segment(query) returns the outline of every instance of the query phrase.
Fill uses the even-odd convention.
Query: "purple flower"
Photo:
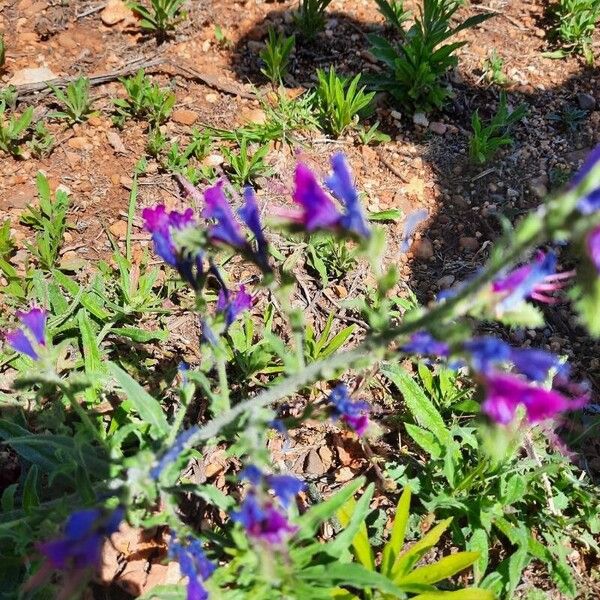
[[[183,252],[178,249],[173,238],[173,232],[183,230],[189,227],[195,227],[196,221],[192,209],[188,208],[183,213],[176,211],[167,212],[164,205],[160,204],[150,208],[145,208],[142,213],[145,229],[151,233],[155,252],[168,264],[177,269],[180,275],[196,290],[203,273],[202,261],[203,257],[201,251],[193,254]]]
[[[562,365],[558,357],[551,353],[543,350],[530,348],[520,349],[510,348],[510,360],[514,365],[515,369],[530,380],[541,382],[547,378],[549,373],[552,368],[556,369],[564,375],[568,374],[568,366]]]
[[[600,145],[597,145],[589,155],[581,168],[571,181],[570,187],[576,187],[582,182],[593,168],[597,165],[600,160]],[[579,200],[578,208],[582,214],[592,214],[600,209],[600,185]]]
[[[207,600],[209,596],[202,582],[210,577],[216,568],[214,564],[208,560],[199,541],[196,539],[188,537],[186,545],[181,544],[173,535],[169,545],[169,556],[177,561],[179,564],[182,574],[188,578],[187,591],[187,600]]]
[[[211,226],[209,230],[209,235],[214,239],[225,243],[233,247],[241,249],[247,247],[247,242],[236,219],[227,199],[224,192],[224,181],[222,180],[212,187],[208,188],[204,191],[205,207],[202,213],[203,217],[216,220],[216,224]]]
[[[370,230],[364,217],[357,190],[353,184],[351,172],[347,161],[343,153],[337,153],[331,157],[332,174],[325,180],[326,186],[330,189],[333,194],[344,206],[346,210],[340,221],[341,227],[361,237],[368,238],[370,235]]]
[[[35,360],[39,358],[37,349],[45,346],[45,332],[47,317],[46,311],[38,307],[33,307],[28,312],[17,311],[16,315],[21,324],[21,328],[10,331],[6,333],[5,338],[8,344],[16,351],[24,354]]]
[[[486,398],[482,406],[484,413],[495,422],[502,425],[507,425],[513,420],[518,406],[522,405],[525,409],[527,422],[533,424],[554,417],[563,412],[579,408],[587,402],[587,397],[569,399],[557,391],[536,387],[517,377],[498,373],[491,373],[485,377]]]
[[[368,418],[369,404],[364,401],[359,401],[353,402],[349,397],[348,390],[345,385],[341,384],[332,389],[328,399],[333,404],[332,417],[340,419],[346,423],[360,436],[364,435],[369,423]]]
[[[242,220],[255,237],[257,244],[257,263],[264,268],[268,268],[268,243],[264,235],[261,224],[259,211],[256,200],[256,196],[253,189],[247,186],[244,191],[245,205],[239,209],[238,214]]]
[[[254,465],[247,465],[239,474],[239,478],[242,480],[246,480],[252,484],[252,485],[257,486],[262,481],[263,475],[262,471],[258,467]]]
[[[232,299],[231,294],[226,288],[222,288],[219,292],[216,309],[225,316],[225,323],[228,328],[242,312],[251,308],[253,299],[252,296],[245,291],[245,286],[241,285],[238,291]]]
[[[275,494],[284,508],[287,508],[298,493],[304,489],[305,485],[301,480],[296,477],[289,475],[267,475],[264,479],[268,488],[272,490]]]
[[[248,494],[240,507],[240,510],[232,513],[231,518],[242,525],[251,537],[265,542],[269,544],[280,544],[284,542],[287,537],[297,531],[297,527],[293,525],[288,521],[287,517],[276,509],[270,501],[261,502],[253,492]]]
[[[171,446],[162,456],[154,467],[150,470],[150,475],[155,481],[159,478],[161,474],[167,466],[176,461],[179,456],[185,449],[190,438],[199,430],[199,426],[195,425],[181,432],[176,438]]]
[[[511,357],[511,347],[500,339],[488,336],[476,338],[464,343],[463,348],[470,354],[472,367],[480,373],[486,373],[496,364],[510,361]]]
[[[586,238],[586,244],[588,255],[591,261],[600,275],[600,226],[596,227],[596,228],[589,232]],[[599,192],[600,194],[600,187]]]
[[[325,229],[334,228],[338,226],[342,217],[331,199],[321,187],[312,171],[306,165],[299,163],[296,168],[295,173],[295,186],[293,197],[294,201],[300,205],[303,210],[302,221],[307,231],[312,232],[319,229]]]
[[[530,298],[544,303],[551,304],[556,303],[557,299],[547,293],[559,290],[565,285],[564,280],[571,278],[574,273],[556,273],[557,257],[552,251],[547,254],[538,252],[533,262],[514,269],[504,276],[497,279],[491,284],[493,292],[504,296],[497,306],[503,311],[511,310],[525,299]]]
[[[428,355],[440,357],[447,357],[450,352],[449,345],[443,342],[436,340],[428,331],[419,331],[411,335],[410,341],[402,346],[401,349],[405,353]]]
[[[119,508],[107,516],[101,509],[89,509],[77,511],[70,516],[66,522],[63,536],[59,538],[39,544],[38,549],[41,554],[45,556],[50,566],[55,569],[64,570],[78,570],[97,567],[100,561],[102,546],[105,538],[118,530],[124,515],[123,509]]]

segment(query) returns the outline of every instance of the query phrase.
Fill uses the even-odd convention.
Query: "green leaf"
[[[411,491],[409,487],[405,487],[396,507],[395,516],[390,539],[383,549],[381,571],[383,575],[390,577],[392,573],[393,567],[403,547],[407,528],[410,511]]]
[[[478,588],[467,589],[454,591],[442,591],[428,592],[415,596],[410,600],[496,600],[495,594],[489,590]]]
[[[408,583],[433,584],[448,578],[472,565],[479,557],[479,552],[459,552],[454,554],[444,557],[435,563],[423,566],[412,571],[406,576],[399,578],[394,578],[394,581],[401,586]]]
[[[407,432],[414,441],[433,458],[439,458],[442,454],[443,449],[436,437],[432,432],[409,423],[404,423]]]
[[[143,420],[151,425],[154,433],[153,438],[158,439],[167,435],[169,431],[169,425],[159,402],[154,398],[136,381],[126,372],[114,363],[108,362],[108,370],[121,387],[139,415]]]
[[[408,409],[418,424],[432,432],[442,444],[448,443],[451,437],[442,417],[438,411],[419,385],[405,370],[398,366],[388,363],[382,369],[382,373],[392,381],[402,394],[405,403]]]
[[[475,551],[479,553],[479,557],[474,564],[474,575],[475,583],[479,583],[485,574],[488,566],[489,558],[489,548],[488,533],[482,528],[475,528],[470,538],[467,546],[470,551]]]
[[[169,336],[169,332],[164,330],[146,331],[136,327],[116,327],[111,329],[111,333],[125,337],[126,337],[137,343],[145,343],[153,341],[166,341]]]
[[[25,512],[28,513],[39,505],[39,498],[37,490],[38,482],[38,475],[39,471],[37,465],[33,464],[29,470],[26,477],[23,489],[23,495],[22,502]]]

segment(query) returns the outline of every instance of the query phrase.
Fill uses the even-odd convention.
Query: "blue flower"
[[[240,249],[246,248],[247,242],[236,219],[227,199],[224,192],[224,181],[220,180],[215,186],[206,189],[204,193],[205,205],[202,216],[209,219],[213,219],[217,222],[209,228],[209,236],[214,239],[225,243],[233,247]]]
[[[16,351],[26,355],[36,361],[39,357],[38,352],[40,348],[46,346],[45,335],[47,316],[46,311],[38,307],[33,307],[28,312],[17,311],[16,315],[21,324],[21,328],[6,333],[5,338],[8,344]]]
[[[166,467],[177,460],[179,456],[186,448],[189,441],[199,429],[199,425],[195,425],[181,432],[176,438],[171,446],[163,455],[151,470],[149,475],[155,480],[157,480]]]
[[[585,178],[589,173],[600,161],[600,144],[594,148],[594,149],[588,156],[581,168],[571,181],[571,187],[577,187]],[[600,209],[600,184],[585,196],[579,200],[578,207],[583,214],[592,214]]]
[[[216,567],[206,556],[200,543],[197,539],[188,537],[185,545],[181,544],[173,535],[169,545],[169,556],[179,562],[180,569],[183,575],[188,578],[187,593],[187,600],[208,600],[208,593],[201,583],[211,576]]]
[[[305,485],[301,480],[296,477],[289,475],[266,475],[265,481],[269,489],[273,490],[273,491],[279,500],[284,508],[288,507],[296,495],[304,489]]]
[[[245,480],[249,481],[252,485],[258,485],[262,481],[263,475],[262,471],[258,467],[254,465],[248,465],[239,473],[239,477],[241,480]]]
[[[341,227],[363,238],[368,238],[371,233],[362,211],[358,192],[353,184],[352,175],[347,161],[343,153],[337,153],[331,157],[332,172],[325,182],[326,186],[330,189],[333,194],[345,207],[345,214],[341,217],[340,222]]]
[[[542,382],[547,378],[551,369],[556,369],[566,376],[569,367],[561,364],[559,357],[549,352],[542,350],[529,348],[521,349],[511,348],[510,356],[510,360],[514,365],[517,371],[532,381]]]
[[[247,186],[244,191],[245,205],[239,209],[238,214],[242,220],[255,237],[257,244],[257,253],[255,257],[257,264],[263,268],[268,270],[268,243],[263,232],[256,197],[253,189]]]
[[[109,514],[98,508],[75,511],[66,521],[63,537],[38,544],[37,548],[41,554],[45,556],[51,567],[55,569],[71,571],[97,567],[100,561],[102,546],[106,537],[117,531],[124,516],[124,510],[119,508]]]
[[[368,418],[369,404],[364,401],[351,401],[347,387],[341,383],[333,389],[328,398],[332,405],[332,417],[340,419],[345,422],[360,436],[364,435],[369,423]]]
[[[500,339],[488,336],[476,338],[464,343],[463,348],[471,355],[471,362],[475,370],[481,373],[486,373],[496,364],[510,361],[511,357],[511,347]]]
[[[447,357],[450,352],[449,345],[434,338],[429,332],[424,331],[420,331],[415,333],[411,336],[410,341],[402,346],[401,350],[406,353],[427,355],[441,357]]]
[[[225,316],[225,323],[228,328],[242,312],[251,308],[253,299],[252,296],[245,291],[245,286],[241,285],[239,289],[232,299],[231,294],[224,286],[219,292],[216,309]]]

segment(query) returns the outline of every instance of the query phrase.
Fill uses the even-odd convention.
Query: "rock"
[[[428,127],[429,123],[429,121],[424,112],[417,112],[413,114],[413,122],[416,126],[417,125],[425,127]]]
[[[171,116],[171,120],[176,123],[189,126],[194,124],[198,120],[199,116],[196,112],[186,109],[181,109],[173,112]]]
[[[437,286],[441,289],[449,288],[454,282],[455,280],[455,276],[451,274],[440,277],[436,283]]]
[[[399,121],[402,119],[402,115],[399,111],[393,110],[392,110],[390,114],[390,115],[392,118],[393,119]]]
[[[122,220],[117,220],[110,225],[109,230],[112,235],[120,239],[126,237],[127,227],[127,223]]]
[[[94,127],[100,127],[102,126],[104,122],[102,118],[98,116],[91,116],[88,120],[88,124]]]
[[[261,125],[265,123],[267,119],[266,114],[263,110],[259,108],[244,110],[240,115],[239,120],[241,125],[248,124],[256,124]]]
[[[430,240],[426,238],[421,238],[413,243],[411,250],[417,257],[424,260],[428,260],[434,256],[433,246]]]
[[[109,143],[115,151],[116,153],[125,154],[127,153],[127,149],[125,147],[119,134],[114,131],[108,131],[106,134]]]
[[[538,199],[543,199],[547,196],[548,192],[548,177],[545,175],[544,175],[531,179],[528,184],[530,192]]]
[[[65,252],[61,258],[60,263],[60,269],[68,271],[76,271],[81,269],[86,265],[86,261],[82,258],[81,258],[77,252],[73,250],[70,250]]]
[[[596,106],[596,101],[595,97],[590,94],[586,93],[578,93],[577,96],[577,100],[579,105],[582,110],[591,111],[595,110]]]
[[[8,82],[9,84],[17,86],[21,85],[38,83],[56,79],[58,76],[47,67],[38,67],[36,68],[27,68],[17,71]]]
[[[308,454],[306,458],[305,465],[305,472],[312,475],[323,475],[328,469],[319,455],[314,449],[311,449]]]
[[[452,203],[459,208],[469,208],[469,204],[467,200],[460,195],[459,194],[455,194],[452,198]]]
[[[74,149],[84,149],[88,146],[88,142],[87,138],[80,136],[70,138],[67,142],[68,146]]]
[[[437,134],[439,135],[443,135],[446,133],[447,129],[447,125],[443,123],[439,122],[430,122],[429,124],[429,128],[432,132]]]
[[[479,241],[474,237],[461,237],[459,240],[459,247],[463,250],[474,252],[479,249]]]
[[[127,20],[129,23],[136,19],[132,10],[121,0],[109,0],[101,13],[101,19],[104,24],[108,26],[112,26],[122,21]]]
[[[207,156],[203,159],[202,164],[205,166],[217,167],[224,163],[224,156],[214,153],[216,154],[211,154]]]
[[[210,93],[206,94],[205,98],[208,103],[213,104],[217,103],[219,99],[219,98],[218,94],[214,93]]]

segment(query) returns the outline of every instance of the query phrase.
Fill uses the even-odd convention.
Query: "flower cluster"
[[[320,185],[314,173],[305,165],[301,163],[297,165],[295,173],[293,200],[303,208],[301,214],[292,217],[295,221],[301,223],[309,233],[321,229],[340,229],[362,238],[370,237],[370,231],[362,210],[358,193],[353,184],[352,175],[345,157],[341,152],[331,158],[332,173],[325,180],[325,184],[334,196],[344,206],[344,213],[340,212],[333,201]]]
[[[515,348],[495,337],[483,336],[468,340],[458,345],[453,350],[458,354],[466,355],[473,370],[482,378],[486,392],[486,398],[482,406],[483,411],[495,422],[505,425],[512,421],[519,405],[525,406],[527,422],[535,423],[555,416],[563,412],[579,408],[586,403],[587,397],[580,387],[565,385],[568,375],[568,367],[562,364],[558,356],[540,349],[522,348]],[[401,348],[405,352],[429,355],[446,358],[450,355],[451,349],[449,345],[436,339],[427,332],[418,332],[412,336],[410,341]],[[556,373],[555,381],[556,387],[572,388],[579,395],[574,398],[568,398],[556,389],[548,390],[531,383],[543,383],[554,369]],[[509,374],[502,373],[499,368],[511,364],[514,372]]]
[[[230,326],[242,312],[251,308],[253,300],[252,296],[246,292],[245,286],[241,285],[238,290],[234,295],[224,287],[219,291],[216,308],[218,312],[224,315],[226,327]]]
[[[328,399],[332,406],[332,416],[343,421],[357,433],[357,435],[362,436],[368,428],[369,422],[368,418],[369,404],[365,401],[351,401],[347,387],[342,384],[338,384],[331,392]]]
[[[34,360],[38,360],[40,350],[46,346],[46,330],[47,314],[42,308],[34,307],[26,312],[18,311],[16,315],[21,324],[20,328],[10,331],[5,334],[5,338],[8,344],[16,351],[26,355]]]
[[[187,600],[207,600],[209,596],[203,584],[204,581],[210,577],[216,568],[214,564],[209,561],[205,554],[199,541],[189,536],[185,544],[180,543],[173,534],[169,547],[169,557],[175,560],[179,563],[182,574],[188,578],[187,589]]]
[[[295,477],[287,475],[266,475],[256,466],[250,465],[241,472],[240,478],[249,482],[252,486],[238,511],[234,512],[231,516],[234,521],[240,523],[246,530],[250,537],[268,544],[281,544],[290,535],[296,532],[297,528],[289,522],[286,515],[276,506],[276,499],[283,509],[287,509],[293,499],[304,487],[304,483]],[[274,498],[267,493],[270,489],[274,493]]]
[[[118,530],[124,515],[123,509],[119,508],[107,515],[104,511],[98,508],[77,511],[72,514],[66,522],[63,536],[59,538],[42,543],[38,545],[39,552],[45,556],[50,567],[61,570],[76,571],[97,567],[100,561],[102,546],[105,538]]]

